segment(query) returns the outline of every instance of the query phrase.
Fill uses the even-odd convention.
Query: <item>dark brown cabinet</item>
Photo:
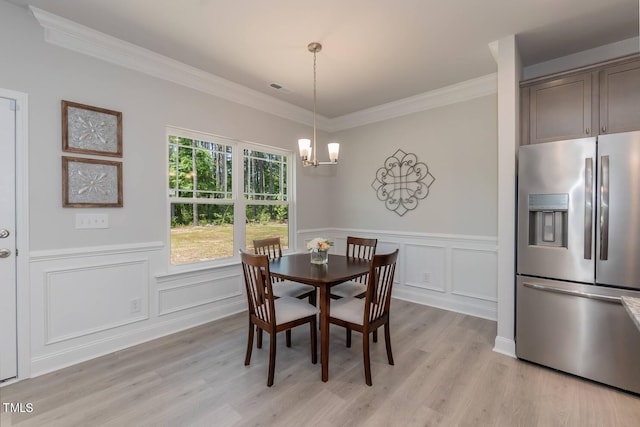
[[[640,129],[640,61],[624,64],[604,69],[600,73],[600,126],[599,130],[600,134],[624,132]]]
[[[556,77],[552,76],[521,84],[521,145],[594,136],[601,134],[640,130],[640,59],[628,59],[593,67],[588,67],[579,72],[562,74]]]
[[[531,86],[529,90],[529,143],[541,143],[555,140],[579,138],[591,135],[593,126],[592,117],[592,77],[590,73],[578,75],[555,80]]]

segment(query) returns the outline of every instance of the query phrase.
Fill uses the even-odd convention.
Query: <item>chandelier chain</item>
[[[316,163],[316,156],[317,152],[316,147],[316,101],[317,97],[316,92],[317,94],[316,87],[317,83],[316,72],[317,60],[316,62],[317,49],[314,49],[313,52],[314,61],[313,62],[313,162]]]

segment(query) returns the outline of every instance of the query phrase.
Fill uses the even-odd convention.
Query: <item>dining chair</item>
[[[384,325],[386,350],[389,365],[394,365],[391,346],[389,325],[391,294],[393,285],[396,265],[399,250],[397,248],[393,253],[374,255],[369,271],[365,298],[347,297],[332,302],[329,318],[330,323],[347,328],[347,348],[351,343],[351,331],[353,330],[363,333],[363,352],[366,384],[372,386],[369,341],[369,333],[375,332],[378,328]]]
[[[282,297],[286,296],[301,299],[308,298],[310,304],[316,306],[316,288],[313,286],[273,277],[272,282],[274,295],[277,297]],[[269,260],[277,259],[282,257],[282,251],[280,239],[279,237],[253,240],[254,253],[268,256]]]
[[[274,381],[276,350],[276,334],[283,331],[290,332],[292,328],[306,323],[310,323],[311,360],[313,364],[317,364],[317,339],[316,335],[317,323],[316,318],[318,311],[316,307],[295,298],[286,296],[275,299],[272,287],[272,280],[269,268],[269,258],[265,255],[255,255],[240,251],[248,304],[249,318],[249,330],[246,354],[244,365],[249,366],[251,358],[253,343],[254,327],[260,331],[265,331],[270,335],[269,362],[267,386],[272,386]]]
[[[346,256],[351,258],[371,260],[375,254],[377,243],[377,239],[347,236]],[[352,280],[331,287],[330,292],[331,297],[335,299],[347,297],[356,297],[363,298],[366,292],[367,274]]]

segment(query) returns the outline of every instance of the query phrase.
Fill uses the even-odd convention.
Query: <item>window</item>
[[[284,248],[288,247],[290,196],[289,169],[291,153],[276,148],[257,145],[175,128],[168,128],[168,155],[170,235],[170,260],[173,265],[207,262],[237,257],[238,248],[252,250],[253,239],[280,236]]]
[[[260,239],[279,236],[283,249],[288,247],[288,227],[289,207],[287,193],[287,156],[269,153],[262,149],[258,151],[244,148],[244,181],[245,214],[247,225],[246,242],[245,247],[253,249],[253,239]]]

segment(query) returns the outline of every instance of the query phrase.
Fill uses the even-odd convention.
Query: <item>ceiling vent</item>
[[[276,83],[271,83],[269,86],[274,89],[278,91],[286,94],[290,94],[294,91],[281,85]]]

